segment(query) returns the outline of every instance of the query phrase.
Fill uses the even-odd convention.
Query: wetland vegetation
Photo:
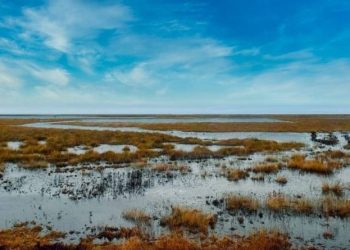
[[[101,129],[84,129],[84,126],[64,128],[29,127],[40,122],[47,124],[68,123],[57,119],[0,119],[0,217],[0,249],[150,249],[189,250],[244,249],[327,249],[334,248],[347,249],[350,243],[349,233],[350,225],[350,166],[349,136],[345,122],[349,117],[291,116],[278,116],[284,122],[275,122],[253,125],[261,128],[273,124],[271,131],[277,131],[276,126],[281,126],[279,131],[297,132],[286,141],[267,133],[266,139],[248,138],[236,138],[224,129],[239,126],[221,122],[216,124],[221,137],[212,139],[196,136],[184,136],[156,131],[122,131],[106,129],[111,123],[97,122]],[[148,123],[140,126],[149,129],[180,129],[198,131],[209,126],[206,122],[194,123]],[[81,124],[87,121],[71,119],[69,124]],[[132,126],[141,124],[124,123],[123,127]],[[244,131],[250,123],[240,124]],[[303,140],[299,140],[299,132],[303,132]]]

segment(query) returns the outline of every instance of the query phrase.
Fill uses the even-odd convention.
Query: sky
[[[346,0],[196,0],[120,0],[20,0],[14,1],[0,0],[0,114],[141,114],[172,113],[177,114],[210,113],[240,114],[311,113],[350,113],[350,1]]]

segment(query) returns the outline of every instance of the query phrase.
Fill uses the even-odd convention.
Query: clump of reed
[[[226,209],[230,211],[239,210],[247,211],[251,212],[256,211],[259,207],[260,205],[257,199],[248,196],[244,196],[235,194],[229,194],[225,196],[225,199]]]
[[[264,173],[266,174],[275,173],[279,171],[280,167],[278,164],[274,163],[261,163],[259,164],[254,166],[251,170],[255,173]]]
[[[336,169],[340,168],[341,166],[340,162],[334,161],[330,161],[318,159],[312,159],[310,160],[306,159],[306,156],[297,154],[292,156],[288,163],[288,167],[292,169],[298,169],[302,171],[311,172],[322,174],[330,174]]]
[[[161,163],[157,164],[152,168],[154,171],[161,172],[178,171],[182,173],[186,173],[190,171],[190,168],[186,165],[182,164],[180,165],[174,164]]]
[[[166,225],[171,229],[179,229],[183,228],[187,229],[192,232],[197,232],[208,233],[208,227],[214,228],[217,221],[217,216],[213,214],[201,212],[200,210],[189,208],[176,206],[172,207],[172,211],[170,215],[166,216],[161,219],[161,224]]]
[[[341,159],[347,157],[349,157],[349,155],[344,152],[340,150],[330,150],[325,152],[324,151],[324,155],[327,157],[334,159]]]
[[[262,229],[254,232],[245,237],[236,235],[232,236],[221,236],[213,235],[209,237],[204,237],[197,239],[192,239],[184,234],[183,232],[178,232],[162,235],[155,239],[144,238],[136,236],[128,238],[124,241],[116,243],[105,243],[102,245],[98,245],[91,241],[85,241],[79,245],[81,250],[82,246],[84,250],[92,250],[97,248],[103,250],[115,249],[118,250],[175,250],[215,250],[228,249],[251,250],[292,250],[292,245],[289,240],[288,235],[275,231],[267,231]]]
[[[225,177],[230,181],[236,181],[247,178],[249,175],[250,174],[246,171],[241,169],[233,168],[222,168],[222,171]]]
[[[265,174],[256,174],[256,175],[251,177],[251,180],[256,181],[258,181],[263,182],[265,179]]]
[[[137,224],[148,224],[150,221],[151,220],[151,216],[145,212],[139,209],[133,208],[135,209],[130,209],[125,211],[122,213],[122,217],[126,220],[131,221]]]
[[[348,217],[350,217],[350,200],[348,199],[341,199],[333,197],[327,196],[329,197],[324,198],[322,202],[322,209],[323,213],[327,216],[335,216],[343,218]]]
[[[280,176],[276,177],[275,181],[279,184],[284,185],[288,182],[287,178],[284,176]]]
[[[278,162],[278,159],[275,157],[269,156],[265,158],[265,162],[276,163]]]
[[[5,170],[5,164],[4,163],[0,163],[0,174],[3,174]]]
[[[43,227],[36,225],[30,226],[26,223],[21,224],[10,229],[2,230],[0,232],[0,248],[5,249],[15,249],[32,250],[37,249],[38,246],[52,245],[56,241],[65,237],[65,234],[56,231],[52,231],[46,234],[43,234]]]
[[[343,195],[343,191],[344,187],[339,183],[337,183],[331,184],[326,182],[322,184],[322,191],[325,195],[326,194],[332,193],[337,196],[341,196]]]
[[[115,239],[128,239],[134,237],[136,237],[140,239],[144,239],[148,237],[148,235],[143,232],[140,227],[134,227],[130,228],[126,227],[112,227],[106,226],[97,234],[96,238],[101,239],[106,239],[110,241],[114,240]]]
[[[276,212],[279,212],[288,211],[296,213],[309,214],[313,212],[314,210],[314,205],[312,201],[304,198],[291,198],[281,194],[275,194],[275,193],[269,195],[266,201],[266,204],[268,208]]]

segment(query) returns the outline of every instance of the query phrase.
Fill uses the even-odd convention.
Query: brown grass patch
[[[204,213],[196,209],[187,208],[183,207],[172,207],[172,211],[170,215],[166,216],[161,219],[161,224],[166,225],[171,229],[178,229],[185,228],[193,232],[198,232],[207,233],[209,225],[212,229],[215,225],[217,220],[217,216],[213,214]]]
[[[104,123],[102,126],[113,127],[127,126],[155,130],[176,130],[185,131],[208,132],[313,132],[311,131],[323,132],[350,131],[350,115],[268,115],[270,116],[263,115],[264,118],[268,117],[282,120],[288,122],[245,122],[243,127],[241,122],[230,122],[224,123],[206,122],[184,123],[155,123],[151,124],[141,123]],[[69,124],[74,124],[84,126],[101,126],[101,124],[101,123],[74,122]]]
[[[227,168],[223,168],[222,170],[224,174],[225,177],[230,181],[237,181],[243,179],[244,179],[250,175],[244,170],[238,169]]]
[[[276,212],[290,211],[293,212],[298,213],[309,214],[313,212],[314,208],[312,201],[302,198],[290,198],[281,194],[271,194],[267,199],[266,204],[268,208]]]
[[[105,227],[102,231],[97,234],[96,238],[101,239],[106,239],[110,241],[111,241],[115,239],[130,239],[128,238],[136,237],[144,239],[148,237],[139,227],[134,227],[130,228],[124,227]]]
[[[333,173],[334,170],[339,168],[341,167],[341,163],[336,161],[328,161],[324,159],[315,159],[307,160],[305,155],[293,155],[289,161],[288,163],[288,167],[294,169],[298,169],[302,171],[311,172],[322,174],[329,174]]]
[[[5,170],[5,164],[4,163],[0,163],[0,174],[3,174]]]
[[[325,194],[333,193],[334,194],[337,196],[341,196],[343,193],[343,191],[344,187],[339,183],[329,184],[331,183],[323,183],[322,186],[322,192]]]
[[[267,174],[274,173],[279,172],[277,171],[281,168],[280,167],[278,164],[272,163],[262,163],[255,166],[251,169],[254,173],[263,173]]]
[[[284,176],[278,176],[275,180],[276,182],[282,185],[285,185],[288,181],[286,177]]]
[[[3,249],[17,249],[30,250],[35,249],[40,246],[50,245],[56,240],[64,237],[64,234],[54,231],[47,234],[42,235],[42,227],[38,226],[29,227],[26,225],[20,225],[11,229],[3,230],[0,231],[0,247],[6,247]]]
[[[147,224],[150,222],[151,218],[152,217],[145,212],[139,209],[135,209],[137,208],[133,209],[130,209],[123,212],[122,215],[123,218],[129,221],[131,221],[137,224]]]
[[[226,207],[226,209],[230,211],[237,210],[246,210],[250,212],[255,211],[260,207],[258,200],[255,199],[251,197],[238,195],[234,194],[230,194],[225,197]]]
[[[350,200],[348,199],[339,199],[332,197],[326,197],[322,202],[322,209],[324,214],[328,216],[337,216],[342,218],[349,217],[350,217]]]
[[[160,172],[179,171],[182,173],[186,173],[190,171],[190,168],[186,165],[166,164],[168,163],[158,163],[160,164],[156,164],[152,169],[155,171]]]

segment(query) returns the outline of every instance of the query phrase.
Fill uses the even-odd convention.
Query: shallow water
[[[212,205],[212,200],[221,198],[226,194],[232,192],[245,195],[251,195],[263,201],[271,192],[279,192],[293,196],[299,195],[309,198],[322,197],[321,186],[324,181],[333,182],[339,181],[345,185],[350,185],[350,168],[341,169],[329,176],[321,176],[313,174],[301,174],[297,171],[283,169],[277,174],[266,175],[265,181],[254,181],[250,178],[236,182],[231,182],[221,175],[221,166],[232,168],[247,168],[259,162],[263,162],[266,157],[271,156],[280,159],[284,156],[292,154],[292,151],[279,154],[254,154],[246,158],[233,156],[222,159],[211,159],[199,161],[181,161],[177,163],[190,166],[191,172],[184,174],[172,171],[172,174],[156,172],[149,168],[143,168],[108,166],[97,168],[94,164],[78,167],[69,167],[57,169],[53,167],[43,170],[32,171],[20,168],[13,164],[9,164],[0,183],[0,221],[0,227],[10,227],[15,222],[35,220],[45,225],[50,225],[59,230],[67,232],[72,231],[88,234],[91,228],[104,225],[119,226],[129,226],[133,225],[121,218],[122,212],[128,209],[137,207],[148,212],[156,217],[152,224],[157,225],[161,216],[167,214],[171,205],[181,204],[216,213],[223,209]],[[295,242],[300,242],[295,237],[303,237],[303,242],[313,241],[330,247],[335,246],[346,247],[350,239],[348,234],[350,225],[349,220],[345,219],[297,215],[281,215],[262,210],[263,218],[255,214],[249,215],[239,212],[232,214],[225,212],[219,214],[219,221],[215,230],[220,233],[230,233],[233,227],[241,233],[246,233],[259,228],[279,229],[290,233]],[[327,230],[331,230],[335,235],[334,240],[323,240],[322,233]],[[282,186],[275,182],[276,176],[285,176],[288,180],[287,184]],[[149,165],[168,161],[166,156],[150,160]],[[75,241],[82,235],[74,232],[67,240]],[[155,225],[154,232],[159,233],[165,230]],[[241,225],[237,219],[240,215],[244,217],[244,221]],[[350,197],[350,193],[348,189],[344,194],[345,199]]]
[[[340,142],[334,146],[328,146],[312,141],[309,133],[258,133],[254,132],[216,133],[206,133],[171,131],[155,131],[182,137],[195,137],[213,141],[221,139],[240,138],[254,138],[281,141],[295,141],[305,143],[306,147],[297,152],[296,150],[269,154],[259,153],[244,157],[232,156],[221,159],[212,159],[193,161],[178,161],[177,164],[188,166],[191,171],[187,173],[173,172],[168,173],[151,170],[154,164],[170,162],[165,156],[149,160],[147,167],[140,168],[129,165],[117,165],[91,164],[74,167],[56,168],[52,166],[43,170],[29,170],[20,168],[13,164],[8,164],[0,183],[0,227],[4,228],[11,227],[14,223],[34,220],[45,225],[51,225],[55,229],[67,232],[74,231],[66,240],[75,242],[83,235],[91,233],[91,229],[105,225],[116,226],[133,226],[130,222],[124,220],[121,215],[126,209],[139,208],[155,216],[152,224],[153,232],[157,234],[167,230],[159,226],[159,218],[169,213],[171,205],[185,205],[218,214],[219,219],[215,231],[220,234],[235,233],[245,234],[259,228],[278,229],[289,233],[294,243],[310,243],[323,246],[327,249],[338,247],[348,248],[350,241],[350,219],[328,218],[316,214],[310,216],[287,214],[277,214],[262,208],[255,214],[247,214],[242,211],[230,214],[220,206],[215,206],[212,201],[223,198],[227,193],[234,193],[253,196],[262,201],[271,193],[278,192],[292,196],[300,196],[312,199],[322,198],[322,183],[327,182],[334,183],[339,182],[349,188],[344,191],[344,199],[350,199],[350,167],[336,170],[333,175],[324,176],[296,171],[284,168],[276,174],[265,175],[264,181],[255,181],[250,178],[256,176],[252,172],[249,178],[235,182],[228,181],[222,174],[222,167],[233,168],[249,168],[260,162],[264,162],[267,157],[272,157],[280,161],[285,157],[297,153],[311,154],[327,150],[342,149],[347,143],[342,133],[334,133]],[[115,128],[75,126],[52,123],[36,123],[25,126],[51,128],[151,132],[156,132],[137,128]],[[126,145],[101,145],[93,149],[101,153],[111,150],[121,151]],[[177,150],[191,151],[196,145],[174,144]],[[88,149],[81,146],[68,149],[68,152],[83,153]],[[288,181],[284,186],[275,182],[277,176],[285,176]],[[334,234],[334,239],[327,240],[321,235],[328,229]],[[221,147],[215,145],[208,148],[214,151]],[[239,224],[238,217],[244,217],[244,222]],[[128,145],[133,152],[137,147]]]
[[[310,133],[281,132],[187,132],[171,130],[167,131],[154,130],[150,130],[134,127],[114,127],[92,126],[84,126],[65,124],[59,124],[55,122],[43,122],[41,123],[34,123],[22,125],[27,127],[46,128],[69,129],[91,130],[102,131],[112,131],[131,132],[154,133],[159,133],[171,135],[183,138],[187,138],[191,137],[198,138],[204,140],[208,140],[212,141],[219,140],[231,139],[238,138],[236,139],[254,138],[264,140],[273,140],[279,142],[300,142],[312,147],[317,147],[320,143],[312,142]],[[346,133],[335,132],[334,135],[338,138],[339,142],[336,146],[324,146],[323,149],[326,150],[333,148],[334,149],[343,149],[347,142],[344,137],[344,134],[350,134],[350,132]],[[319,133],[319,136],[323,136],[326,134]]]
[[[127,151],[132,152],[136,152],[138,148],[136,146],[130,145],[113,145],[103,144],[94,148],[93,150],[99,153],[104,153],[110,151],[117,153],[122,153],[126,148],[130,149]]]
[[[16,150],[20,149],[20,147],[25,143],[18,141],[9,141],[11,142],[7,142],[7,146],[9,149]]]
[[[112,122],[135,123],[168,123],[191,122],[238,122],[242,123],[247,122],[286,122],[278,119],[260,116],[229,115],[225,116],[220,115],[218,116],[214,115],[206,116],[175,116],[169,117],[169,116],[139,115],[129,116],[125,115],[121,116],[115,115],[100,115],[96,116],[92,115],[0,115],[0,120],[1,118],[12,119],[71,119],[89,122]]]

